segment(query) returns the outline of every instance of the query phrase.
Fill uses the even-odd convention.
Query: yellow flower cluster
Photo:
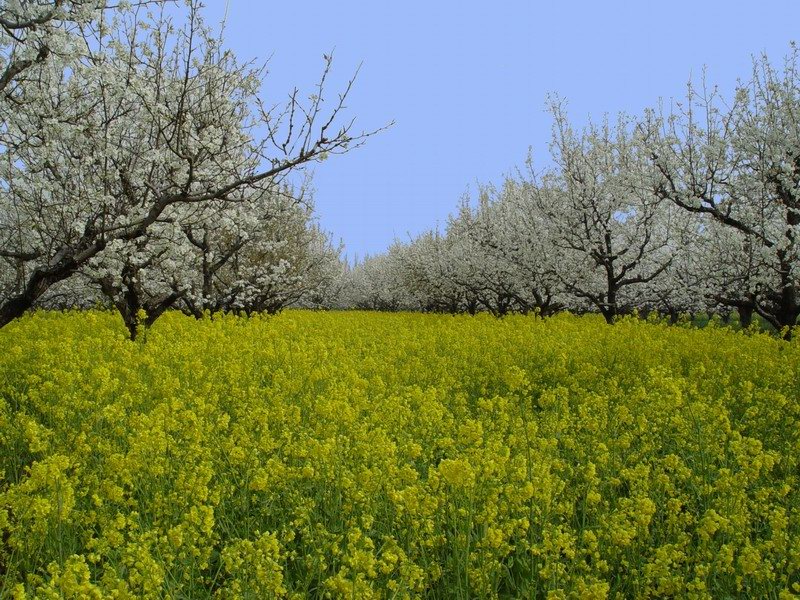
[[[487,317],[289,311],[279,316],[192,318],[168,313],[137,343],[130,342],[118,317],[104,312],[38,313],[0,329],[0,598],[360,598],[791,598],[800,591],[800,343],[712,327],[700,330],[627,319],[610,328],[597,317]]]

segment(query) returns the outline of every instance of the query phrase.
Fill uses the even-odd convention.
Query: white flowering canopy
[[[681,312],[738,310],[743,326],[757,313],[778,330],[795,326],[800,312],[800,81],[798,50],[794,46],[780,71],[764,57],[754,61],[752,77],[737,86],[734,98],[726,103],[710,85],[690,85],[685,101],[672,104],[671,110],[648,110],[640,118],[622,115],[612,124],[607,118],[578,131],[573,127],[559,98],[549,103],[554,122],[551,149],[553,167],[537,173],[529,160],[529,173],[508,178],[501,188],[483,187],[475,204],[466,198],[452,217],[444,234],[431,230],[406,244],[392,246],[385,261],[377,256],[359,277],[374,273],[376,283],[360,285],[374,295],[378,285],[384,294],[392,290],[399,296],[381,300],[384,305],[401,304],[403,296],[414,296],[416,305],[424,310],[487,310],[499,315],[512,311],[597,310],[610,322],[621,312],[658,310],[676,317]]]
[[[90,276],[117,286],[127,278],[132,283],[157,268],[176,275],[194,246],[189,231],[197,232],[201,223],[235,246],[238,232],[245,236],[274,209],[269,200],[287,172],[361,144],[370,133],[352,133],[353,121],[339,122],[349,87],[326,110],[324,84],[332,59],[326,55],[321,83],[305,104],[296,90],[284,106],[261,97],[264,67],[239,61],[203,23],[197,0],[186,1],[183,21],[175,21],[163,0],[121,4],[108,8],[98,2],[80,1],[28,2],[17,0],[3,3],[0,39],[4,87],[0,100],[0,327],[35,304],[52,286],[89,267]],[[160,284],[182,295],[191,285],[165,276]]]

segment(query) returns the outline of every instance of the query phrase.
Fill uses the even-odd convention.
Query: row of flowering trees
[[[774,68],[765,57],[755,61],[751,79],[737,85],[733,99],[725,103],[715,89],[689,87],[685,101],[635,117],[625,115],[577,129],[569,121],[561,99],[550,101],[553,126],[550,167],[538,171],[530,160],[526,171],[509,178],[498,188],[484,186],[476,200],[465,199],[443,232],[428,231],[407,243],[395,243],[386,254],[367,260],[347,273],[348,304],[365,308],[506,313],[512,311],[595,310],[611,322],[622,312],[656,310],[674,315],[686,311],[737,311],[746,325],[756,313],[779,330],[796,324],[800,310],[800,85],[797,50],[793,46],[782,70]]]
[[[322,301],[340,266],[339,251],[314,224],[309,193],[288,184],[286,174],[362,143],[369,133],[354,133],[352,120],[341,120],[348,89],[326,103],[325,84],[332,62],[327,55],[319,85],[307,98],[295,90],[282,101],[261,96],[265,67],[239,61],[202,20],[199,1],[140,0],[116,2],[101,0],[0,0],[0,328],[36,305],[104,302],[118,308],[132,335],[172,306],[196,315],[211,309],[276,310],[289,303]]]

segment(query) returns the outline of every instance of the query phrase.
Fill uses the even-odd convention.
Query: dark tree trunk
[[[473,316],[477,313],[478,304],[477,300],[473,299],[469,299],[471,300],[468,300],[466,305],[468,313]]]
[[[779,330],[785,330],[783,336],[787,341],[791,339],[793,327],[797,324],[798,315],[800,315],[800,303],[798,303],[797,292],[794,282],[791,277],[791,266],[785,258],[782,262],[782,280],[783,288],[780,294],[780,300],[778,308],[776,312],[777,321],[780,326]]]
[[[737,311],[739,316],[739,321],[741,328],[747,328],[751,326],[753,318],[754,309],[752,305],[746,304],[748,305],[743,304],[737,307]]]
[[[605,265],[607,280],[607,292],[605,305],[601,307],[601,311],[605,319],[608,324],[613,324],[617,313],[617,294],[619,289],[617,277],[615,276],[613,263],[615,258],[611,257]],[[610,234],[606,233],[605,237],[606,247],[610,254],[611,250],[611,239]]]
[[[607,295],[607,300],[600,308],[602,314],[608,324],[613,324],[617,313],[617,307],[616,303],[617,299],[615,286],[610,284]]]
[[[77,271],[78,265],[73,259],[67,259],[50,268],[42,269],[35,269],[20,293],[9,298],[0,305],[0,328],[20,317],[33,306],[36,301],[53,285],[71,276]]]
[[[506,316],[509,312],[511,304],[509,298],[503,295],[499,295],[496,302],[495,316],[502,317]]]
[[[8,299],[0,308],[0,327],[4,327],[14,320],[22,316],[33,304],[33,300],[31,300],[27,294],[23,293]]]
[[[680,314],[678,310],[674,308],[670,308],[668,311],[670,324],[674,325],[678,323],[679,318]]]
[[[101,290],[111,301],[119,313],[129,334],[130,341],[135,341],[142,328],[148,329],[161,316],[181,298],[181,294],[175,291],[162,298],[143,301],[141,289],[136,281],[140,272],[139,268],[132,265],[126,265],[122,272],[122,280],[125,287],[124,293],[114,285],[110,277],[100,281]],[[143,309],[145,316],[144,321],[140,321],[140,313]]]
[[[129,339],[135,342],[138,336],[139,328],[138,317],[134,315],[135,316],[128,316],[123,316],[123,320],[127,329],[129,333]]]

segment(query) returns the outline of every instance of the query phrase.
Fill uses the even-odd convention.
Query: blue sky
[[[323,66],[322,55],[334,50],[334,72],[329,93],[343,86],[359,64],[364,63],[347,106],[362,128],[377,128],[394,119],[395,125],[359,149],[315,167],[316,206],[321,225],[345,243],[349,258],[382,252],[395,238],[404,239],[434,225],[443,225],[463,193],[479,182],[496,182],[524,162],[530,146],[540,165],[546,161],[551,122],[544,110],[547,93],[557,93],[567,99],[575,122],[620,111],[637,113],[661,99],[681,95],[690,75],[698,76],[705,65],[710,80],[727,89],[750,72],[751,56],[765,51],[776,64],[782,60],[792,39],[800,39],[800,3],[796,0],[729,1],[707,0],[658,2],[617,0],[560,2],[413,0],[399,2],[228,0],[226,43],[243,59],[270,57],[265,97],[280,101],[294,85],[310,94]],[[207,21],[218,22],[225,11],[226,0],[206,0]]]

